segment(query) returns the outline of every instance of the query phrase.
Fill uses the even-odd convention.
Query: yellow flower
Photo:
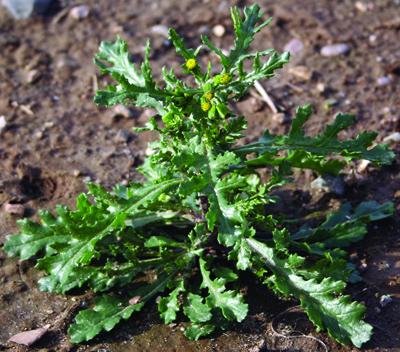
[[[209,101],[204,101],[201,105],[202,110],[206,112],[210,110],[212,105],[211,104]]]
[[[205,98],[209,101],[213,99],[214,95],[214,93],[210,91],[208,91],[205,96]]]
[[[186,61],[186,67],[190,70],[194,69],[197,65],[197,61],[194,59],[190,59]]]
[[[220,83],[222,84],[226,84],[229,83],[230,79],[230,76],[228,74],[225,74],[221,75],[220,79]]]

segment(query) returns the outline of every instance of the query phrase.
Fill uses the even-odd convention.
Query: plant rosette
[[[94,309],[81,311],[68,331],[74,343],[90,340],[104,330],[109,331],[122,319],[127,319],[151,300],[165,292],[158,304],[161,317],[167,324],[177,319],[177,312],[182,311],[193,324],[184,332],[188,338],[195,339],[208,335],[217,329],[227,329],[232,321],[242,321],[248,313],[248,305],[239,291],[239,277],[248,271],[276,293],[296,298],[319,330],[326,329],[333,338],[346,345],[351,343],[358,347],[371,338],[372,326],[363,321],[365,307],[343,294],[347,282],[357,282],[361,279],[353,264],[347,263],[345,248],[364,237],[368,222],[390,217],[394,211],[393,203],[379,204],[373,201],[359,204],[355,209],[348,202],[331,214],[319,227],[313,228],[306,224],[293,234],[288,230],[283,216],[276,218],[266,211],[266,205],[278,202],[278,197],[270,195],[273,189],[293,181],[293,169],[310,169],[319,174],[339,175],[346,163],[354,159],[370,160],[378,166],[390,164],[395,157],[384,144],[371,147],[378,133],[364,131],[354,140],[338,140],[338,133],[354,124],[352,115],[338,114],[331,125],[327,125],[323,133],[313,138],[305,136],[303,127],[312,113],[310,105],[298,108],[289,134],[276,136],[266,130],[258,142],[237,146],[247,125],[245,116],[236,116],[227,103],[241,99],[258,79],[274,77],[274,71],[289,61],[289,51],[279,55],[273,50],[249,53],[254,35],[271,22],[272,18],[256,26],[263,16],[258,5],[244,8],[244,20],[238,8],[231,9],[236,37],[233,49],[227,54],[215,47],[207,37],[202,36],[202,42],[219,57],[222,70],[213,76],[211,62],[204,72],[197,59],[201,49],[187,49],[183,40],[173,29],[169,29],[169,39],[183,58],[183,73],[193,76],[196,86],[192,87],[175,76],[174,70],[163,69],[164,87],[159,87],[153,80],[149,59],[150,45],[148,41],[140,72],[130,60],[126,45],[118,36],[116,42],[102,42],[94,61],[103,74],[110,74],[117,83],[105,91],[97,90],[94,100],[97,105],[111,106],[120,103],[155,109],[164,123],[160,124],[155,117],[137,131],[158,131],[159,140],[148,144],[154,151],[139,169],[147,179],[143,184],[117,185],[110,193],[99,185],[88,183],[89,193],[78,196],[76,212],[62,206],[57,207],[57,217],[48,211],[40,211],[41,223],[25,219],[18,222],[22,233],[10,237],[3,249],[11,256],[20,256],[21,260],[38,257],[37,268],[49,274],[39,280],[40,290],[63,293],[84,285],[99,293],[105,293],[94,298]],[[140,273],[151,273],[154,279],[145,286],[122,290],[123,295],[110,295],[104,292],[128,286],[135,287],[135,279]],[[252,70],[248,72],[244,67],[245,60],[253,60]],[[267,174],[267,183],[260,183],[259,170]]]

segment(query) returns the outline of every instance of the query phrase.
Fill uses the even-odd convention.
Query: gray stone
[[[6,132],[7,126],[7,122],[4,115],[3,115],[1,116],[0,117],[0,134],[4,132],[5,130]]]
[[[1,4],[7,8],[17,20],[30,18],[33,14],[44,14],[53,0],[1,0]]]
[[[160,35],[166,38],[169,38],[169,30],[167,26],[163,25],[155,25],[151,27],[151,31],[156,34]]]
[[[297,39],[292,39],[285,45],[284,50],[287,51],[288,51],[292,54],[302,51],[304,48],[303,42]]]
[[[383,142],[390,142],[388,141],[400,142],[400,133],[398,132],[394,132],[383,139]]]
[[[125,143],[129,141],[130,135],[130,133],[125,130],[121,129],[117,132],[115,139],[116,138],[117,143],[118,142],[122,142]]]
[[[350,46],[349,46],[346,44],[335,44],[331,45],[327,45],[322,48],[320,53],[321,53],[322,56],[336,56],[348,54],[351,50]]]
[[[77,6],[71,9],[69,15],[74,19],[78,21],[88,17],[90,11],[88,7],[83,5],[81,6]]]
[[[380,304],[382,307],[386,307],[387,305],[388,304],[394,300],[390,297],[385,295],[382,295],[380,299]]]
[[[332,175],[327,174],[325,175],[319,176],[319,177],[312,182],[311,181],[310,187],[311,185],[311,190],[315,192],[316,193],[334,193],[340,195],[344,194],[345,188],[345,183],[342,177],[336,177]]]
[[[133,116],[132,112],[127,106],[120,104],[118,105],[116,105],[113,110],[114,110],[114,116],[121,116],[125,118],[129,118]]]
[[[391,81],[392,80],[388,77],[384,77],[386,76],[378,78],[377,83],[379,85],[385,85],[390,83]]]

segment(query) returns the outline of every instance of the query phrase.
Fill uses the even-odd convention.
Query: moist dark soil
[[[57,203],[74,209],[76,196],[86,191],[85,182],[92,180],[109,189],[116,184],[143,180],[136,169],[144,160],[148,141],[157,138],[151,133],[136,134],[131,127],[144,125],[152,111],[132,108],[122,113],[115,108],[105,109],[93,104],[94,90],[111,83],[110,78],[101,76],[92,60],[101,41],[114,41],[118,33],[126,41],[134,62],[141,63],[147,38],[152,42],[151,63],[156,79],[161,80],[160,72],[163,66],[179,69],[182,60],[156,26],[174,27],[191,48],[200,45],[200,34],[207,34],[216,46],[229,50],[234,38],[229,6],[250,6],[254,1],[179,1],[101,0],[89,2],[90,15],[80,20],[73,19],[68,11],[80,3],[70,0],[54,2],[47,15],[15,21],[5,8],[0,7],[0,114],[7,122],[0,135],[0,246],[4,244],[8,235],[19,233],[16,221],[21,217],[6,212],[5,204],[20,204],[26,208],[24,216],[38,221],[38,209],[54,210]],[[297,39],[303,43],[304,49],[293,54],[291,62],[272,79],[261,82],[282,115],[275,116],[254,90],[233,108],[238,115],[246,115],[249,121],[245,142],[255,142],[266,128],[276,134],[288,133],[296,107],[311,103],[315,113],[306,128],[310,137],[320,133],[338,112],[355,114],[355,126],[339,136],[352,139],[363,130],[379,132],[378,142],[400,130],[400,3],[394,0],[356,1],[284,0],[277,1],[259,0],[265,19],[274,16],[275,20],[257,36],[253,44],[254,50],[276,49],[279,54],[290,40]],[[37,280],[45,274],[34,269],[35,260],[20,262],[18,258],[10,258],[0,249],[0,351],[326,351],[360,351],[353,347],[342,347],[325,332],[317,332],[301,310],[296,309],[297,300],[277,297],[261,284],[246,278],[242,282],[245,298],[250,307],[250,315],[241,323],[233,324],[230,329],[195,342],[184,337],[183,331],[189,324],[183,319],[174,324],[163,325],[154,302],[109,333],[103,333],[91,342],[77,345],[69,343],[67,330],[79,310],[90,307],[95,294],[90,291],[79,291],[64,295],[39,291]],[[351,260],[363,271],[363,282],[348,286],[348,294],[367,307],[366,321],[374,326],[374,337],[360,349],[366,351],[400,351],[400,303],[399,216],[397,212],[392,218],[371,224],[369,234],[350,249]],[[281,206],[273,210],[296,218],[337,209],[339,205],[348,201],[355,205],[367,200],[393,201],[397,210],[400,205],[400,168],[398,157],[394,163],[379,170],[371,164],[351,163],[347,168],[346,187],[343,195],[312,193],[309,183],[317,176],[312,173],[298,173],[298,180],[276,193],[282,197]],[[52,325],[44,338],[29,348],[8,341],[11,336],[20,332],[41,327],[47,324]],[[326,57],[319,54],[323,45],[345,43],[352,49],[347,55]],[[218,62],[211,52],[203,49],[200,60],[203,66],[210,60],[218,67]],[[215,25],[223,25],[226,31],[222,37],[216,37],[212,30]],[[380,301],[381,295],[390,295],[393,301],[382,308]],[[398,155],[399,141],[389,140],[390,147]],[[299,77],[299,69],[308,74]]]

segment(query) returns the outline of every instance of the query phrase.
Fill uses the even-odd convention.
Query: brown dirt
[[[151,64],[158,79],[162,66],[179,68],[180,60],[162,36],[153,32],[152,27],[159,24],[175,28],[193,48],[200,44],[199,35],[217,24],[223,24],[227,31],[221,39],[209,34],[214,43],[228,50],[234,37],[228,6],[250,5],[254,1],[157,1],[99,0],[90,4],[90,15],[79,22],[68,17],[68,9],[78,3],[71,0],[63,0],[54,4],[47,16],[15,21],[4,8],[0,8],[0,113],[7,120],[7,129],[0,134],[0,244],[4,244],[7,235],[18,233],[17,218],[5,212],[4,205],[8,203],[23,204],[27,209],[25,216],[36,220],[38,209],[54,209],[57,203],[74,207],[76,196],[85,190],[85,180],[95,180],[107,188],[115,184],[142,177],[134,170],[142,162],[147,143],[156,137],[150,133],[136,134],[130,128],[144,125],[149,112],[131,108],[132,118],[113,116],[113,110],[96,107],[92,100],[95,86],[104,87],[110,78],[100,76],[92,60],[101,40],[113,41],[117,33],[127,42],[135,63],[143,60],[143,47],[149,37],[152,42]],[[356,125],[341,136],[354,137],[363,130],[379,132],[378,142],[399,129],[400,97],[400,8],[397,0],[375,0],[364,13],[355,8],[355,1],[283,0],[279,1],[259,0],[266,17],[274,16],[276,20],[257,36],[253,47],[258,50],[273,47],[280,53],[291,38],[302,39],[305,49],[293,56],[291,64],[263,85],[285,117],[284,121],[274,120],[268,107],[250,94],[236,106],[237,113],[248,116],[247,142],[257,140],[265,127],[276,133],[287,133],[297,105],[312,103],[315,114],[307,126],[310,136],[319,133],[338,111],[356,114]],[[181,330],[187,323],[166,326],[159,320],[155,303],[111,332],[102,334],[90,343],[78,345],[69,344],[66,331],[78,311],[91,304],[93,293],[85,292],[63,295],[40,292],[36,283],[43,274],[34,269],[35,261],[18,262],[18,258],[10,259],[0,248],[0,351],[325,351],[322,343],[310,338],[286,338],[273,333],[270,324],[279,332],[286,325],[323,341],[330,351],[359,351],[353,347],[341,347],[324,332],[318,333],[298,311],[279,315],[297,301],[275,297],[261,284],[244,282],[251,311],[245,321],[225,331],[196,342],[186,340]],[[367,306],[367,321],[376,328],[372,340],[364,345],[363,351],[400,351],[400,304],[399,217],[397,213],[393,218],[373,224],[366,238],[352,248],[351,258],[358,265],[367,264],[363,282],[348,287],[351,296]],[[378,170],[370,165],[359,177],[348,180],[345,194],[339,197],[327,194],[316,198],[310,194],[309,183],[316,175],[299,173],[299,181],[279,193],[293,217],[334,209],[346,200],[356,204],[364,200],[393,201],[397,210],[400,206],[399,179],[400,168],[397,160],[393,165]],[[42,340],[29,349],[7,341],[15,333],[40,327],[51,323],[51,329]],[[348,56],[321,57],[319,49],[328,43],[347,43],[352,49]],[[305,66],[313,72],[310,80],[303,80],[288,72],[288,67]],[[391,294],[393,301],[384,308],[379,305],[379,296]],[[121,128],[131,133],[127,144],[116,137]],[[201,59],[203,63],[216,59],[204,49]],[[379,87],[377,79],[384,76],[390,77],[390,83]],[[326,99],[336,99],[338,104],[328,109],[324,108]],[[31,84],[26,81],[31,70],[37,70],[37,77]],[[397,154],[400,144],[390,141],[390,145]],[[354,170],[358,164],[350,164],[348,171]]]

